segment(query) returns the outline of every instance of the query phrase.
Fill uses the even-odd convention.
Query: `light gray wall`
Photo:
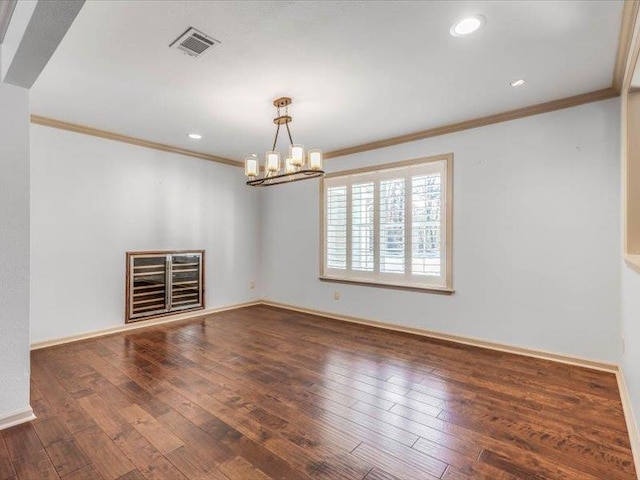
[[[30,371],[29,348],[29,141],[29,118],[30,110],[28,90],[0,83],[0,418],[29,409],[29,387]]]
[[[411,327],[425,329],[604,361],[619,362],[621,347],[620,304],[620,224],[619,99],[615,99],[326,161],[328,171],[335,171],[450,152],[454,153],[454,295],[450,296],[322,282],[318,281],[319,223],[318,182],[310,181],[265,190],[263,194],[262,277],[265,298],[273,301]],[[342,292],[340,301],[333,300],[334,290]]]
[[[258,191],[244,185],[243,169],[51,128],[33,125],[32,130],[31,178],[32,222],[31,313],[32,343],[120,326],[124,323],[125,279],[125,251],[141,250],[206,249],[206,297],[207,309],[250,301],[259,297],[258,289],[249,289],[250,282],[259,280],[259,244]]]

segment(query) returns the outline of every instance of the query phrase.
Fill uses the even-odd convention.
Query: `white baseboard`
[[[255,301],[215,308],[195,311],[162,318],[122,325],[117,327],[83,334],[37,342],[31,344],[31,350],[36,350],[48,347],[137,329],[193,319],[225,311],[257,305],[265,305],[329,318],[354,323],[385,329],[445,340],[458,343],[505,352],[589,368],[612,373],[617,373],[619,369],[617,364],[608,363],[595,361],[574,356],[515,346],[468,337],[455,335],[434,331],[390,324],[364,318],[336,314],[329,312],[305,308],[273,301],[262,299]]]
[[[624,376],[624,370],[621,368],[617,374],[617,380],[627,428],[629,434],[631,447],[633,455],[636,473],[640,477],[640,434],[634,413],[631,399]]]
[[[395,331],[414,334],[483,348],[553,361],[612,373],[616,373],[620,370],[617,364],[596,361],[575,356],[487,341],[486,340],[403,326],[381,322],[364,318],[342,315],[263,299],[260,300],[211,309],[200,310],[157,319],[127,324],[112,328],[83,334],[37,342],[31,344],[31,351],[57,345],[133,330],[192,319],[225,311],[257,305],[265,305],[308,314]]]
[[[617,364],[596,361],[575,356],[498,343],[470,337],[459,336],[440,332],[385,323],[364,318],[348,316],[300,307],[262,299],[261,304],[309,314],[321,316],[333,319],[395,331],[433,338],[509,353],[521,355],[603,371],[611,373],[617,373],[619,369]]]
[[[261,304],[261,300],[210,309],[206,309],[183,313],[157,319],[153,319],[134,323],[126,324],[120,326],[93,332],[32,343],[31,348],[32,351],[44,348],[97,337],[144,328],[170,323],[193,319],[225,311]]]
[[[27,407],[27,408],[10,413],[2,416],[0,416],[0,430],[1,430],[21,424],[36,419],[36,417],[31,407]]]

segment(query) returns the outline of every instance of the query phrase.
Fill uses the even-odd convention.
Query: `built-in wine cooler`
[[[187,310],[204,308],[204,277],[203,273],[204,251],[193,251],[131,252],[127,252],[127,263],[126,322],[128,323]]]

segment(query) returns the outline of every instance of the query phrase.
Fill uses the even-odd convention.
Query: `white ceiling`
[[[294,98],[291,108],[293,141],[328,151],[595,90],[611,86],[623,1],[400,1],[231,1],[87,1],[31,92],[32,113],[239,160],[247,154],[270,150],[274,131],[272,99],[285,94]],[[223,43],[196,61],[167,46],[191,25]],[[452,23],[468,14],[483,14],[487,20],[485,28],[468,37],[453,37],[448,33]],[[510,88],[509,81],[524,77],[528,82],[521,88]],[[190,131],[202,134],[204,138],[196,142],[186,137]]]

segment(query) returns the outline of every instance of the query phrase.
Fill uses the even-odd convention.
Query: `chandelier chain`
[[[289,139],[291,145],[293,145],[292,135],[291,134],[289,126],[289,122],[285,123]],[[288,105],[286,105],[285,108],[285,115],[288,116],[289,116],[288,109]]]
[[[272,151],[275,151],[276,146],[279,133],[280,126],[282,125],[278,122],[275,136],[273,144]],[[289,140],[291,145],[293,145],[292,135],[290,131],[289,124],[288,120],[285,124]],[[278,104],[277,109],[277,118],[281,118],[281,108]],[[288,116],[288,104],[285,108],[284,116]]]
[[[289,127],[289,123],[285,123],[289,139],[291,145],[293,145],[293,142],[291,133]]]
[[[275,136],[273,144],[272,151],[275,151],[276,146],[279,132],[280,127],[280,123],[279,125],[278,123]]]

